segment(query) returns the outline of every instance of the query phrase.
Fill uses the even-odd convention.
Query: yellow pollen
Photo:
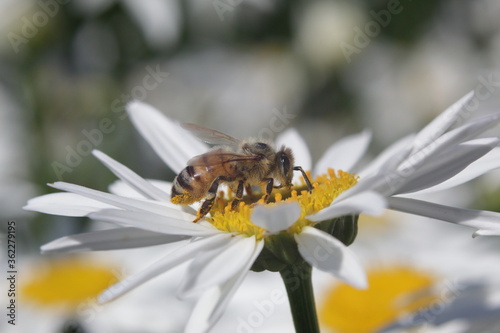
[[[301,215],[299,219],[288,231],[291,233],[300,233],[302,229],[306,226],[314,224],[304,217],[313,214],[330,205],[335,198],[343,192],[356,184],[357,180],[356,176],[340,170],[335,171],[330,168],[327,174],[318,176],[313,182],[313,189],[310,193],[305,187],[305,183],[301,186],[295,187],[291,189],[286,189],[275,190],[269,199],[272,201],[266,205],[272,205],[276,202],[297,202],[301,207]],[[246,202],[241,202],[238,210],[231,210],[231,201],[222,199],[216,202],[211,212],[211,217],[207,219],[217,228],[224,231],[232,233],[238,233],[249,237],[254,235],[259,239],[264,238],[265,230],[254,225],[250,220],[253,204],[265,204],[261,197],[255,202],[248,202],[246,197],[242,199]]]
[[[175,204],[179,205],[183,205],[192,203],[193,201],[193,200],[189,195],[183,194],[182,194],[172,197],[170,201]]]
[[[431,287],[436,283],[435,278],[423,272],[407,267],[395,267],[368,271],[368,280],[369,288],[365,290],[360,290],[343,283],[335,285],[326,295],[324,302],[319,308],[319,318],[321,326],[331,331],[339,333],[363,333],[376,332],[396,320],[401,316],[430,306],[438,300],[436,294],[431,292]]]
[[[251,236],[255,235],[257,239],[262,239],[264,231],[265,230],[255,225],[250,222],[251,207],[243,202],[241,201],[237,210],[231,210],[231,201],[225,207],[223,212],[218,212],[212,213],[211,221],[214,226],[219,229],[231,233],[243,234],[244,235]]]
[[[37,269],[37,274],[20,285],[20,296],[23,301],[34,303],[43,306],[63,306],[70,311],[75,311],[79,305],[95,298],[108,287],[117,282],[117,277],[111,269],[100,264],[92,263],[74,258],[56,260],[48,264],[40,265]]]

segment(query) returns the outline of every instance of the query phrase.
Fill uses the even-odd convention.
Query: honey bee
[[[283,146],[277,151],[270,142],[253,139],[242,141],[218,131],[194,124],[182,124],[183,127],[205,142],[216,146],[210,151],[192,158],[187,162],[187,166],[175,177],[171,192],[171,202],[180,205],[188,205],[198,201],[204,200],[193,222],[197,222],[209,212],[215,202],[220,183],[226,183],[235,194],[235,198],[232,202],[231,206],[233,210],[237,208],[238,204],[242,199],[245,189],[248,195],[252,195],[252,186],[260,186],[264,194],[262,198],[267,203],[273,188],[292,187],[293,171],[301,171],[310,192],[312,188],[310,181],[301,166],[294,166],[294,159],[291,149]]]

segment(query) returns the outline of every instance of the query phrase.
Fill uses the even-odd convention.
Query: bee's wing
[[[203,141],[209,144],[216,145],[221,145],[238,146],[241,141],[237,139],[219,131],[207,128],[200,125],[189,123],[182,123],[181,126],[195,135]]]
[[[228,151],[221,149],[216,149],[200,155],[195,156],[188,161],[186,165],[193,166],[218,166],[223,164],[232,162],[249,161],[257,161],[261,159],[261,157],[254,155],[246,155]]]

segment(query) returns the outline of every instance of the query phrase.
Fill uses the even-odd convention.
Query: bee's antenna
[[[303,169],[303,168],[299,166],[295,166],[293,169],[293,170],[300,171],[302,174],[307,185],[308,189],[308,190],[311,194],[312,190],[312,185],[306,173]]]

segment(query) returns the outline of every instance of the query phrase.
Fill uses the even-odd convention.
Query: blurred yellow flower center
[[[271,200],[267,205],[274,205],[280,202],[297,202],[301,207],[301,215],[298,220],[288,231],[292,233],[300,233],[303,227],[313,224],[304,217],[313,214],[330,205],[337,196],[357,183],[357,176],[340,170],[336,171],[329,169],[328,174],[318,176],[313,182],[313,189],[311,193],[303,186],[295,187],[290,190],[284,189],[274,191]],[[253,224],[250,219],[254,203],[240,202],[239,209],[235,210],[231,210],[231,200],[219,198],[211,212],[212,216],[208,219],[214,226],[220,230],[232,233],[236,233],[248,236],[256,236],[258,240],[264,238],[265,230]],[[256,204],[264,204],[263,200],[259,200]]]
[[[393,267],[388,269],[379,269],[368,272],[368,282],[369,288],[365,290],[356,289],[344,283],[336,285],[329,291],[319,311],[319,318],[321,326],[328,329],[332,332],[343,333],[364,333],[375,332],[398,319],[399,316],[428,307],[437,301],[436,295],[432,293],[431,288],[436,282],[434,278],[423,272],[406,267]]]
[[[69,310],[76,310],[77,306],[96,297],[109,286],[117,282],[117,277],[111,269],[102,265],[73,258],[71,259],[58,260],[44,265],[37,268],[37,274],[26,281],[20,287],[20,297],[27,302],[35,303],[41,306],[64,306]]]

